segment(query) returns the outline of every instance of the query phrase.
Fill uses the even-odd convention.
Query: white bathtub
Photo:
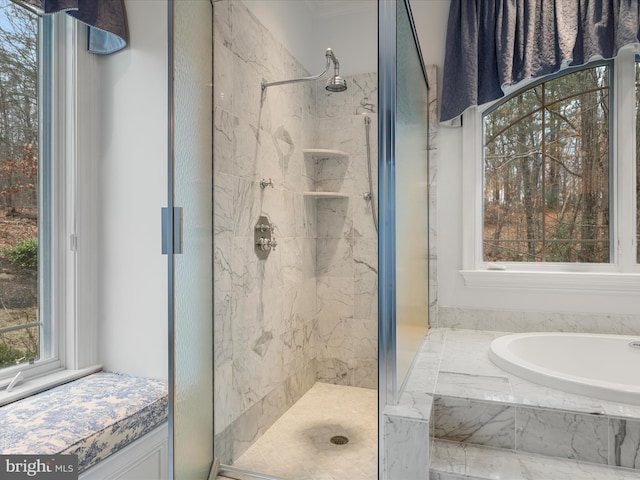
[[[491,343],[489,355],[492,362],[508,372],[533,382],[569,392],[613,401],[640,405],[640,348],[632,348],[629,344],[635,341],[640,347],[640,337],[616,335],[557,333],[525,333],[505,335],[496,339]]]

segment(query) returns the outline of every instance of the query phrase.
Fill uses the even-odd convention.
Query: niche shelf
[[[338,150],[324,149],[303,149],[303,154],[307,157],[318,159],[329,159],[349,157],[349,154],[343,151]]]
[[[328,192],[322,191],[318,192],[312,191],[303,191],[303,197],[308,198],[324,199],[335,198],[347,198],[350,196],[346,193],[334,192]]]
[[[340,164],[344,164],[344,159],[349,159],[349,154],[346,152],[338,150],[326,149],[319,148],[317,149],[303,149],[303,152],[305,159],[313,160],[314,162],[326,160],[335,160]],[[321,199],[331,199],[348,198],[350,195],[341,192],[325,191],[306,191],[302,193],[304,198]]]

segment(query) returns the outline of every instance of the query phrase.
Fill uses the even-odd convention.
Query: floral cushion
[[[99,372],[4,406],[0,408],[0,454],[74,454],[78,456],[79,472],[83,471],[147,433],[167,419],[167,382],[107,372]]]

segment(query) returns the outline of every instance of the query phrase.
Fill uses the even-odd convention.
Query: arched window
[[[483,167],[482,244],[482,261],[487,262],[515,262],[608,263],[613,262],[611,218],[612,192],[611,127],[612,97],[609,90],[612,83],[613,65],[609,62],[600,62],[578,70],[573,70],[518,90],[482,114]]]

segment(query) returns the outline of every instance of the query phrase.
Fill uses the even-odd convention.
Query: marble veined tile
[[[442,371],[499,377],[505,375],[505,372],[490,361],[488,357],[489,347],[490,341],[504,334],[493,332],[477,332],[466,330],[451,330],[446,333],[445,347],[443,353],[440,368]]]
[[[434,413],[432,419],[434,426],[434,434],[436,438],[460,442],[477,444],[509,449],[515,448],[515,407],[498,403],[479,402],[447,397],[436,396],[434,403]]]
[[[603,466],[562,459],[543,456],[525,455],[516,455],[516,468],[511,478],[516,478],[526,480],[535,480],[539,479],[550,480],[614,480],[616,477],[611,469]]]
[[[427,478],[429,469],[429,424],[399,417],[385,416],[384,425],[384,447],[385,455],[384,462],[385,480],[402,480]]]
[[[434,441],[432,447],[432,456],[431,465],[432,471],[440,474],[450,475],[454,478],[491,480],[625,480],[639,476],[616,476],[628,474],[603,466],[571,460],[554,458],[471,445],[465,445],[442,441]]]
[[[233,174],[233,130],[238,124],[238,119],[228,111],[217,105],[214,111],[214,171],[216,175],[223,173],[226,174]]]
[[[514,468],[514,461],[512,456],[506,451],[498,449],[481,448],[470,445],[438,440],[434,440],[431,447],[431,471],[453,476],[452,478],[473,478],[491,480],[515,480],[520,477],[511,477],[507,476]],[[448,480],[447,476],[441,477]]]
[[[439,318],[440,326],[459,329],[469,329],[473,331],[491,331],[495,330],[495,319],[493,310],[468,309],[451,307],[443,307],[439,309]]]
[[[433,394],[435,390],[440,354],[436,352],[423,350],[416,360],[408,377],[404,387],[404,392],[421,392]]]
[[[609,443],[610,447],[609,460],[610,465],[620,466],[629,468],[640,469],[640,422],[621,419],[611,419],[609,423],[610,432]],[[640,470],[637,475],[640,477]]]
[[[364,100],[368,103],[377,104],[377,73],[373,72],[374,73],[367,73],[355,75],[351,77],[351,82],[352,84],[350,89],[353,100],[352,101],[354,108],[360,106],[360,102]]]
[[[511,402],[513,396],[511,386],[507,376],[487,376],[452,372],[440,371],[437,382],[436,389],[436,394],[444,396],[452,396],[466,398],[482,399],[490,401],[496,401]]]
[[[607,415],[619,417],[627,417],[633,419],[640,419],[640,406],[636,405],[618,403],[607,401],[602,400],[601,403]]]
[[[317,238],[316,243],[316,275],[320,276],[341,277],[348,277],[353,284],[353,240],[348,238],[334,239]],[[353,293],[353,285],[349,288]]]
[[[528,381],[514,375],[509,374],[510,383],[512,387],[514,396],[514,403],[538,407],[565,410],[570,410],[585,413],[602,415],[606,413],[602,400],[561,391]]]
[[[527,452],[604,464],[608,464],[608,419],[605,417],[547,410],[517,407],[516,416],[516,449]]]
[[[317,237],[321,238],[336,239],[351,236],[353,227],[353,216],[350,202],[344,198],[337,198],[335,199],[321,199],[317,200]]]
[[[637,471],[622,469],[613,469],[613,478],[616,480],[636,480],[640,479],[640,475]]]
[[[397,405],[390,405],[386,406],[384,412],[386,416],[390,416],[404,418],[419,422],[431,422],[433,407],[433,395],[424,392],[416,391],[409,392],[403,392]]]

